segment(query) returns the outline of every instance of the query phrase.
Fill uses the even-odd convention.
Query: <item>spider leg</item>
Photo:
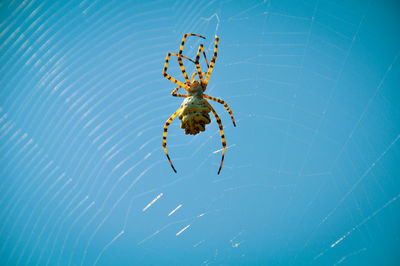
[[[191,77],[192,84],[195,80],[194,79],[196,74],[198,73],[196,72],[194,72]],[[204,76],[208,73],[203,72],[202,75]]]
[[[219,39],[218,36],[215,36],[215,43],[214,54],[209,67],[208,70],[207,75],[205,81],[205,85],[207,85],[213,69],[217,56],[218,47],[218,43]]]
[[[194,63],[196,62],[194,61],[190,58],[183,55],[180,56],[182,57]],[[171,55],[177,56],[179,55],[175,53],[171,53]]]
[[[169,58],[171,55],[175,55],[177,54],[168,53],[166,59],[164,67],[163,72],[164,77],[175,83],[180,86],[184,88],[187,92],[189,89],[188,85],[185,84],[179,81],[167,74],[167,70]]]
[[[185,97],[186,99],[187,95],[181,94],[179,94],[175,93],[181,88],[183,87],[179,86],[173,90],[171,94],[172,96],[177,97]]]
[[[203,99],[205,103],[209,106],[214,115],[219,126],[222,142],[223,149],[221,163],[218,172],[218,176],[220,172],[221,171],[224,159],[225,152],[226,146],[226,141],[224,135],[223,127],[220,119],[218,115],[214,109],[208,102],[206,99]]]
[[[187,95],[179,94],[175,93],[181,88],[183,87],[179,86],[173,90],[171,94],[172,96],[179,97],[185,97],[186,99]],[[194,63],[196,63],[193,60],[187,57],[182,55],[182,57],[183,57],[188,60],[189,60]],[[178,55],[178,54],[171,53],[171,55],[179,56]],[[194,80],[194,76],[192,76],[192,81]]]
[[[197,54],[195,63],[198,76],[199,76],[200,83],[203,84],[204,84],[203,76],[202,73],[199,62],[201,49],[203,46],[204,45],[200,44]],[[204,49],[203,50],[204,52]]]
[[[178,61],[182,72],[187,84],[189,85],[190,83],[190,81],[184,67],[182,59],[182,54],[184,46],[185,41],[187,36],[196,36],[204,39],[206,38],[200,35],[189,33],[188,33],[183,36],[183,37],[180,48],[178,55]]]
[[[235,121],[233,116],[232,112],[226,102],[220,99],[214,97],[208,96],[210,95],[203,94],[204,97],[217,102],[223,104],[230,115],[234,126],[236,127]]]
[[[179,108],[166,122],[165,127],[164,125],[163,140],[163,148],[167,157],[168,160],[174,172],[176,173],[176,171],[171,161],[166,148],[166,143],[167,131],[168,127],[175,117],[178,115],[182,108]]]
[[[202,44],[201,43],[199,49],[201,49],[203,53],[207,66],[208,69],[209,67],[209,65],[206,55],[204,48]]]

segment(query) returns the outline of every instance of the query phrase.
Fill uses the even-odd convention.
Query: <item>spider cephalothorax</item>
[[[192,81],[192,83],[190,85],[188,92],[188,96],[196,96],[202,98],[203,96],[203,91],[205,90],[202,84],[195,80],[196,81]],[[194,78],[194,77],[195,76],[191,77]],[[195,72],[194,74],[196,74]]]
[[[223,104],[231,116],[234,126],[236,126],[231,110],[223,100],[203,94],[207,87],[210,76],[214,66],[217,55],[219,37],[215,36],[215,43],[214,54],[210,64],[208,62],[203,45],[200,44],[195,61],[187,57],[182,55],[184,44],[187,36],[193,35],[205,39],[205,37],[195,34],[188,33],[184,35],[181,44],[180,49],[178,54],[172,53],[168,53],[166,59],[163,73],[165,77],[175,83],[179,86],[172,91],[172,96],[179,97],[184,97],[185,99],[180,107],[167,121],[164,127],[163,142],[163,147],[167,157],[173,170],[176,171],[171,161],[166,148],[166,139],[168,126],[177,115],[181,121],[181,128],[185,130],[185,134],[195,135],[205,130],[205,126],[211,122],[209,114],[211,112],[213,113],[219,126],[223,146],[221,163],[219,169],[218,174],[220,173],[223,163],[226,147],[226,143],[221,120],[216,112],[206,99],[209,99]],[[169,58],[172,55],[177,56],[181,70],[186,82],[186,84],[175,79],[167,74],[167,70]],[[189,60],[194,63],[195,63],[197,72],[193,73],[190,81],[183,64],[182,58]],[[199,60],[201,52],[203,53],[208,69],[206,73],[201,72]],[[184,88],[188,95],[175,93],[181,88]],[[199,81],[194,80],[197,73]]]

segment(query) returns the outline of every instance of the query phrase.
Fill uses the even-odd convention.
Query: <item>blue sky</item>
[[[0,5],[0,65],[1,69],[0,112],[0,240],[0,260],[3,265],[161,265],[324,265],[331,264],[368,265],[398,265],[400,193],[399,169],[400,149],[400,110],[399,99],[400,69],[399,6],[396,1],[314,1],[115,1],[3,1]],[[221,142],[219,130],[214,118],[204,133],[194,136],[185,135],[177,118],[168,129],[167,148],[177,172],[173,172],[161,147],[164,122],[180,107],[182,99],[169,95],[176,86],[162,75],[166,53],[178,53],[182,36],[186,33],[202,34],[207,40],[188,37],[183,54],[193,59],[201,42],[211,60],[215,34],[220,38],[218,56],[206,93],[225,100],[232,111],[238,126],[233,127],[229,114],[220,103],[210,102],[221,118],[227,143],[225,159],[221,174],[217,175],[221,157]],[[168,71],[171,76],[184,81],[176,58],[171,58]],[[185,62],[186,70],[191,73],[196,69],[192,63]]]

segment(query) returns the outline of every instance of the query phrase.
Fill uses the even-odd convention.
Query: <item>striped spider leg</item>
[[[214,67],[217,56],[218,48],[218,43],[219,39],[217,35],[215,35],[215,45],[213,57],[208,68],[207,75],[205,79],[205,90],[207,85],[213,69]]]
[[[176,171],[168,154],[166,147],[166,140],[168,127],[173,120],[180,112],[182,108],[179,108],[175,113],[171,115],[171,116],[166,122],[165,127],[164,125],[163,140],[163,148],[167,157],[168,160],[174,172],[176,173]]]
[[[187,91],[189,90],[190,82],[186,84],[183,83],[179,81],[167,74],[167,70],[169,61],[169,57],[172,55],[177,56],[179,55],[175,53],[168,53],[166,59],[164,67],[163,72],[164,77],[176,84],[180,86],[178,87],[183,87]],[[181,55],[183,57],[193,62],[194,62],[193,60],[185,56]],[[182,73],[185,73],[186,75],[186,71],[184,70],[183,63],[182,66]]]
[[[223,104],[226,109],[230,115],[234,126],[236,127],[236,125],[232,112],[226,102],[218,98],[212,97],[208,95],[204,94],[203,93],[203,97],[217,102]]]
[[[181,70],[186,81],[186,84],[190,85],[191,83],[188,77],[183,64],[182,58],[182,54],[186,38],[188,37],[186,36],[196,36],[204,39],[206,38],[200,35],[191,33],[187,33],[186,35],[185,33],[182,39],[180,48],[178,54],[178,60]]]
[[[208,102],[206,99],[203,99],[204,101],[209,107],[213,113],[215,117],[219,127],[221,136],[222,143],[223,149],[221,163],[218,171],[218,175],[219,175],[222,168],[226,147],[226,142],[224,134],[223,127],[222,123],[217,113],[214,109]]]

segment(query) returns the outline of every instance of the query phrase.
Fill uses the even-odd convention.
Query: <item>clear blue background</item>
[[[0,6],[0,101],[0,260],[2,265],[202,265],[398,265],[400,261],[400,182],[399,178],[400,140],[400,62],[399,5],[397,1],[278,1],[108,1],[1,1]],[[207,93],[227,101],[237,121],[235,128],[222,105],[212,102],[223,122],[228,148],[221,174],[217,175],[221,154],[221,142],[215,119],[203,134],[186,136],[176,119],[168,130],[168,150],[178,172],[174,174],[161,147],[164,122],[180,105],[182,98],[171,97],[170,92],[177,86],[164,78],[162,72],[166,54],[178,51],[182,36],[189,31],[208,37],[203,43],[211,60],[215,33],[220,37],[219,53]],[[201,39],[190,37],[183,53],[193,58]],[[171,58],[169,74],[183,81],[176,59]],[[192,73],[194,65],[186,63],[187,71]],[[180,209],[168,216],[181,203]]]

